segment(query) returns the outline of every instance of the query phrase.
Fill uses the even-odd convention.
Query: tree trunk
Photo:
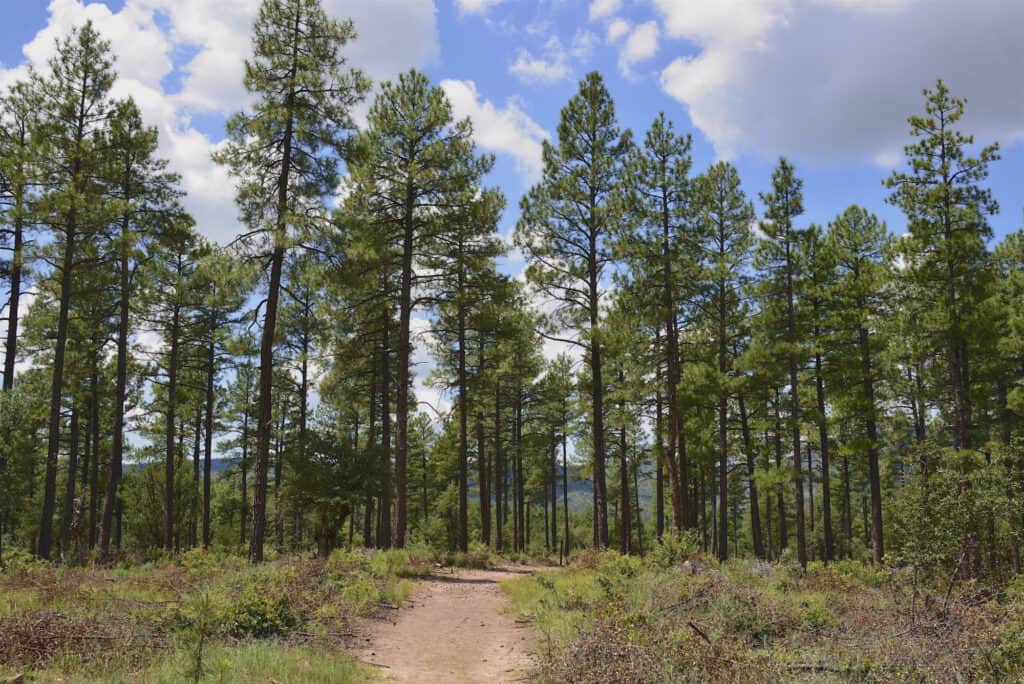
[[[491,525],[490,514],[490,500],[489,477],[485,452],[484,418],[482,413],[478,411],[476,419],[478,480],[481,522],[481,543],[489,547],[491,539],[490,530]]]
[[[251,384],[247,375],[246,380],[245,407],[243,414],[243,426],[241,439],[242,443],[242,449],[240,467],[241,510],[240,543],[244,547],[247,538],[248,506],[248,458],[250,403],[251,399],[250,392]]]
[[[80,428],[79,413],[77,408],[72,408],[70,419],[70,445],[61,530],[61,551],[65,558],[71,557],[70,551],[71,529],[72,523],[75,513],[75,487],[78,469],[80,434]]]
[[[172,312],[169,346],[169,354],[165,435],[165,478],[163,539],[165,551],[172,551],[174,547],[174,517],[175,469],[176,418],[178,361],[180,340],[180,305],[177,299],[178,295],[176,291]],[[179,275],[182,256],[179,256]]]
[[[859,343],[861,348],[863,372],[862,382],[866,407],[866,435],[868,442],[868,456],[872,522],[872,549],[873,563],[881,565],[884,554],[880,473],[873,375],[873,370],[869,344],[869,332],[864,326],[859,329]]]
[[[414,189],[410,181],[406,189],[403,219],[403,243],[399,310],[400,308],[398,363],[398,380],[396,409],[395,479],[394,483],[395,501],[394,526],[392,532],[392,544],[399,549],[404,546],[407,521],[407,478],[406,474],[408,446],[408,395],[410,383],[410,357],[411,351],[410,328],[412,305],[414,230]]]
[[[787,337],[789,345],[788,361],[790,388],[790,418],[792,431],[795,505],[795,521],[797,537],[797,555],[801,567],[807,568],[807,552],[805,526],[800,429],[801,409],[799,394],[798,360],[794,348],[797,343],[796,317],[794,299],[793,274],[794,267],[792,263],[791,240],[786,240],[786,286],[787,308]]]
[[[627,554],[632,553],[631,506],[629,487],[629,468],[628,463],[626,425],[624,421],[620,429],[619,459],[620,481],[620,553]],[[620,408],[625,416],[624,407]],[[622,375],[620,371],[620,382],[622,382]]]
[[[459,396],[458,400],[459,442],[458,467],[458,504],[459,508],[458,529],[458,549],[463,552],[468,551],[468,418],[466,370],[466,315],[464,299],[464,274],[460,262],[458,277],[458,368],[458,376]],[[461,263],[461,244],[459,244],[459,254]]]
[[[563,471],[562,476],[563,510],[563,536],[566,555],[568,555],[570,544],[570,527],[568,501],[567,447],[567,437],[565,427],[566,422],[565,417],[565,400],[563,397],[563,420],[562,445],[562,467]]]
[[[211,324],[207,353],[207,378],[205,404],[205,452],[203,466],[202,523],[202,545],[204,549],[208,548],[211,540],[210,527],[211,520],[210,513],[212,477],[212,465],[213,433],[214,429],[213,414],[215,398],[216,358],[216,341],[214,328]]]
[[[191,504],[188,545],[191,549],[199,543],[198,534],[199,519],[201,512],[201,468],[200,464],[201,456],[203,409],[202,405],[198,405],[195,420],[193,464],[193,494]]]
[[[755,555],[759,558],[765,558],[765,551],[762,536],[758,495],[755,479],[755,467],[753,449],[748,418],[744,397],[741,393],[738,398],[742,434],[748,474],[748,488],[749,492],[752,540]]]
[[[89,430],[91,434],[91,456],[89,460],[89,493],[90,505],[88,518],[89,534],[89,545],[90,549],[94,548],[97,542],[97,523],[99,482],[100,430],[99,413],[98,368],[94,364],[90,381],[90,407]]]
[[[501,403],[500,380],[495,383],[495,411],[494,415],[495,425],[495,477],[496,539],[496,549],[501,553],[504,549],[504,535],[503,531],[505,515],[504,490],[504,479],[505,465],[501,447]]]
[[[64,374],[64,363],[68,332],[70,300],[72,292],[72,270],[74,265],[77,216],[73,206],[68,214],[64,252],[62,261],[57,331],[53,363],[48,430],[48,440],[44,488],[44,499],[37,551],[40,558],[49,560],[51,555],[52,529],[56,495],[58,458],[59,457]],[[73,174],[77,180],[77,168]]]
[[[781,471],[782,467],[782,439],[781,400],[780,391],[776,387],[774,408],[775,414],[775,430],[774,434],[775,452],[775,464],[777,469]],[[783,487],[777,486],[778,531],[779,551],[788,547],[788,527],[786,516]]]
[[[298,60],[298,45],[300,41],[301,11],[296,11],[291,36],[291,63],[285,107],[288,116],[280,145],[282,160],[276,187],[277,192],[276,219],[271,260],[271,268],[263,329],[261,335],[256,455],[252,523],[250,538],[249,560],[252,564],[262,562],[266,522],[266,502],[270,444],[273,427],[273,364],[274,340],[285,251],[290,176],[293,148],[294,106]]]
[[[588,270],[589,292],[590,360],[592,383],[593,474],[594,479],[596,516],[594,521],[597,548],[602,548],[608,545],[607,491],[605,472],[605,449],[602,362],[600,334],[599,301],[600,295],[597,268],[597,235],[595,230],[589,230],[589,249]],[[591,197],[591,208],[595,202]]]
[[[381,442],[384,448],[385,467],[389,481],[392,474],[391,454],[392,436],[391,405],[391,373],[390,316],[387,316],[383,338],[381,401]],[[378,504],[380,519],[378,526],[378,548],[389,548],[392,543],[391,511],[392,507],[392,487],[390,482],[384,488]]]
[[[821,355],[818,352],[815,356],[815,372],[817,403],[819,416],[819,432],[822,478],[822,499],[824,543],[824,561],[828,562],[834,559],[834,543],[832,527],[830,469],[830,447],[827,417],[825,411],[825,397]]]

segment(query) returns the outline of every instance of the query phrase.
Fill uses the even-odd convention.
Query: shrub
[[[345,587],[341,593],[341,599],[343,603],[349,610],[355,614],[364,614],[370,611],[379,599],[380,594],[374,583],[369,580],[365,579],[355,582]]]
[[[264,638],[287,633],[298,624],[298,619],[291,607],[288,597],[283,594],[272,595],[265,587],[254,585],[245,590],[229,613],[227,622],[231,635],[237,638]]]
[[[668,568],[680,564],[686,560],[701,554],[700,542],[696,532],[692,531],[684,531],[678,538],[671,534],[667,534],[657,543],[653,547],[648,556],[651,562],[663,568]]]

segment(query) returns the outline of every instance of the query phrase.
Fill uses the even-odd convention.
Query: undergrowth
[[[365,673],[343,650],[355,618],[400,605],[411,591],[411,578],[429,573],[435,562],[433,556],[416,549],[373,552],[337,551],[327,560],[285,557],[253,567],[239,557],[196,551],[142,565],[107,568],[64,568],[29,562],[9,564],[0,577],[0,678],[23,673],[46,680],[79,681],[361,681]]]
[[[644,560],[611,552],[578,554],[565,572],[541,573],[504,585],[520,613],[536,627],[541,637],[541,680],[549,682],[903,682],[1024,681],[1024,581],[996,591],[967,582],[958,584],[944,612],[942,608],[944,587],[922,587],[906,572],[849,562],[811,563],[805,573],[795,565],[739,560],[720,565],[703,555],[665,548]]]

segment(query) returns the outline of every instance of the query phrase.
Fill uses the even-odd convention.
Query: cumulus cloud
[[[506,154],[513,158],[527,185],[535,182],[540,178],[542,171],[542,141],[548,138],[548,133],[524,112],[515,101],[509,101],[504,108],[495,106],[491,101],[481,97],[473,80],[443,80],[440,85],[451,101],[453,112],[458,119],[469,117],[473,124],[475,140],[480,147],[492,152]]]
[[[567,79],[571,73],[568,54],[557,37],[553,37],[546,43],[543,56],[535,56],[525,48],[520,50],[515,61],[509,67],[510,72],[522,81],[530,83],[552,84]]]
[[[115,97],[134,97],[148,123],[159,128],[161,155],[169,160],[172,169],[181,174],[186,207],[197,220],[197,227],[205,236],[223,243],[239,233],[232,182],[224,169],[213,164],[209,156],[219,143],[220,131],[212,137],[193,125],[193,115],[208,113],[228,114],[245,106],[249,100],[242,85],[244,61],[250,52],[250,30],[260,3],[256,0],[127,0],[116,13],[102,3],[83,4],[82,0],[50,0],[48,23],[22,50],[27,62],[7,69],[0,68],[0,88],[26,75],[28,63],[42,70],[54,52],[54,40],[91,19],[103,36],[110,40],[120,78],[115,87]],[[440,54],[434,0],[324,0],[325,9],[333,16],[354,19],[359,38],[346,49],[350,63],[364,69],[373,80],[391,79],[402,70],[432,62]],[[164,88],[167,77],[176,75],[177,87]],[[175,56],[188,55],[184,63],[175,65]]]
[[[573,63],[580,64],[586,63],[591,57],[600,40],[593,32],[581,28],[575,33],[568,50],[557,36],[550,37],[545,44],[541,55],[535,55],[529,50],[524,48],[519,50],[516,60],[508,67],[511,73],[524,82],[530,83],[553,84],[571,77]]]
[[[656,21],[649,21],[635,27],[629,35],[620,53],[619,65],[621,70],[628,74],[632,65],[636,63],[650,59],[656,54],[658,47],[659,30]]]
[[[589,6],[589,19],[596,20],[610,16],[618,12],[621,7],[621,0],[592,0]]]
[[[607,28],[606,41],[611,44],[617,43],[620,39],[628,33],[630,29],[630,25],[628,21],[620,18],[616,18],[609,23]]]
[[[956,95],[969,99],[966,125],[983,140],[997,138],[1006,141],[1024,136],[1024,89],[1012,86],[1020,82],[1019,64],[1024,63],[1024,45],[1016,35],[1024,20],[1024,3],[986,0],[967,3],[956,0],[721,0],[705,3],[654,0],[668,36],[688,41],[697,47],[696,54],[676,58],[661,74],[662,89],[687,107],[692,121],[725,157],[745,150],[766,157],[789,154],[820,162],[867,161],[882,163],[897,159],[906,138],[906,116],[922,109],[921,88],[932,86],[938,76],[946,80]]]

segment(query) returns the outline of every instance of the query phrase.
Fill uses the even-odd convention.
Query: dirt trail
[[[534,636],[527,625],[519,623],[505,611],[509,602],[498,585],[499,581],[520,577],[531,572],[531,568],[496,568],[491,570],[473,570],[439,571],[427,579],[419,581],[410,600],[389,619],[378,621],[371,625],[366,639],[355,655],[365,662],[379,667],[383,681],[428,683],[439,682],[449,683],[508,682],[521,680],[534,664],[531,655]]]

